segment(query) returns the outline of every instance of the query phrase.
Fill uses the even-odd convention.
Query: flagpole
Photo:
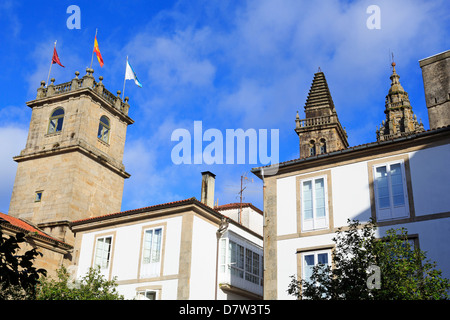
[[[122,102],[124,99],[125,86],[126,80],[126,75],[128,64],[128,57],[127,55],[127,60],[126,69],[125,71],[124,82],[122,94]]]
[[[49,79],[52,66],[53,62],[53,52],[52,54],[52,60],[50,66],[47,80],[46,85],[47,87],[48,85],[48,83]],[[56,47],[57,39],[54,43],[54,50]]]
[[[93,47],[91,60],[90,69],[92,69],[93,57],[94,55],[95,41],[94,39],[94,45]],[[96,27],[96,31],[95,38],[96,39],[98,29]]]

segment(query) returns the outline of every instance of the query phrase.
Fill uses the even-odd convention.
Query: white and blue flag
[[[136,74],[131,66],[128,61],[128,59],[127,58],[127,63],[125,76],[125,80],[134,80],[135,84],[139,86],[140,87],[142,87],[142,85],[138,79],[136,75]]]

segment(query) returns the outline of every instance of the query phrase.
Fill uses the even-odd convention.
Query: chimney
[[[201,202],[206,205],[212,208],[214,207],[214,199],[215,179],[215,175],[208,171],[204,171],[206,172],[202,172],[202,183],[201,198]]]

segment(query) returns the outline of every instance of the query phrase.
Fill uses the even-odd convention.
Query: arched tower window
[[[320,152],[321,154],[325,154],[327,151],[326,141],[323,137],[320,141]]]
[[[62,108],[56,108],[52,113],[50,117],[49,122],[48,133],[53,133],[61,131],[62,129],[64,117],[64,109]]]
[[[315,141],[313,140],[310,141],[310,146],[309,148],[310,152],[310,156],[312,156],[316,155],[316,148]]]
[[[107,143],[109,143],[110,122],[106,116],[102,116],[100,119],[98,131],[98,138]]]

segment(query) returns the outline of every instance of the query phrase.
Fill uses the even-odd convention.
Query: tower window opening
[[[326,140],[322,138],[320,141],[320,153],[323,154],[327,153],[326,142]]]
[[[106,143],[109,143],[110,122],[109,120],[106,116],[102,116],[100,119],[98,131],[98,138]]]
[[[312,156],[316,155],[316,149],[315,142],[316,141],[312,140],[310,142],[310,156]]]
[[[35,194],[35,202],[41,202],[42,198],[43,191],[37,191]]]
[[[49,134],[51,133],[60,132],[62,129],[64,118],[64,109],[60,108],[56,108],[52,113],[50,117],[49,122],[48,132]]]

